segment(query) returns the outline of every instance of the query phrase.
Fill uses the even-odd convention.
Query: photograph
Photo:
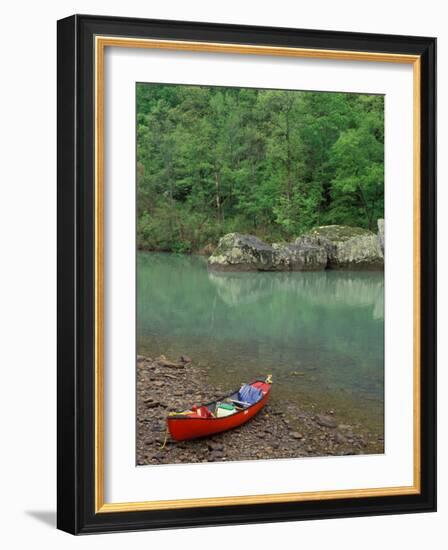
[[[271,89],[137,82],[135,86],[136,180],[136,466],[384,454],[384,121],[385,95],[377,94]]]

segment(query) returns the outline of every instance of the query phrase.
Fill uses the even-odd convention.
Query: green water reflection
[[[211,379],[230,388],[252,377],[269,373],[274,375],[276,400],[286,399],[304,403],[318,403],[321,407],[336,408],[347,416],[355,414],[359,420],[379,429],[383,421],[383,405],[384,293],[383,272],[344,272],[330,271],[307,273],[209,273],[203,257],[139,252],[137,260],[137,353],[155,356],[162,353],[173,359],[184,353],[191,356],[195,362],[208,367]]]

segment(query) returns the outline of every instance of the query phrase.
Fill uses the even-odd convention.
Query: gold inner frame
[[[420,215],[420,176],[421,156],[420,133],[421,105],[420,93],[421,83],[421,56],[396,54],[296,48],[168,40],[127,38],[106,36],[95,36],[95,261],[95,429],[95,512],[99,513],[205,507],[214,506],[307,501],[416,494],[420,494],[421,468],[420,446],[421,438],[420,413],[421,402],[420,377],[420,312],[421,308],[420,275],[421,220]],[[413,476],[413,485],[408,486],[305,492],[152,501],[109,503],[104,502],[104,56],[106,47],[143,48],[188,51],[296,57],[321,59],[402,63],[413,64],[413,257],[414,340],[413,359],[413,457],[414,461]]]

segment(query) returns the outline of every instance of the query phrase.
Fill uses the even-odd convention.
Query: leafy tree
[[[336,223],[374,228],[377,218],[383,216],[384,97],[358,94],[264,90],[194,86],[137,84],[137,242],[141,249],[186,252],[208,251],[223,234],[231,231],[250,232],[268,240],[290,239],[317,224]]]

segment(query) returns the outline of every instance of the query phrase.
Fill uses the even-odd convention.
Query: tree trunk
[[[216,197],[217,217],[218,221],[223,221],[224,217],[223,216],[221,200],[221,185],[220,176],[219,172],[215,172]]]
[[[364,207],[364,208],[368,222],[368,227],[370,231],[372,228],[372,221],[371,216],[372,216],[365,197],[364,193],[361,187],[362,186],[358,186],[358,192]]]
[[[290,138],[290,122],[289,118],[290,112],[289,106],[286,112],[286,131],[285,135],[287,144],[287,195],[289,202],[292,198],[292,156]]]

